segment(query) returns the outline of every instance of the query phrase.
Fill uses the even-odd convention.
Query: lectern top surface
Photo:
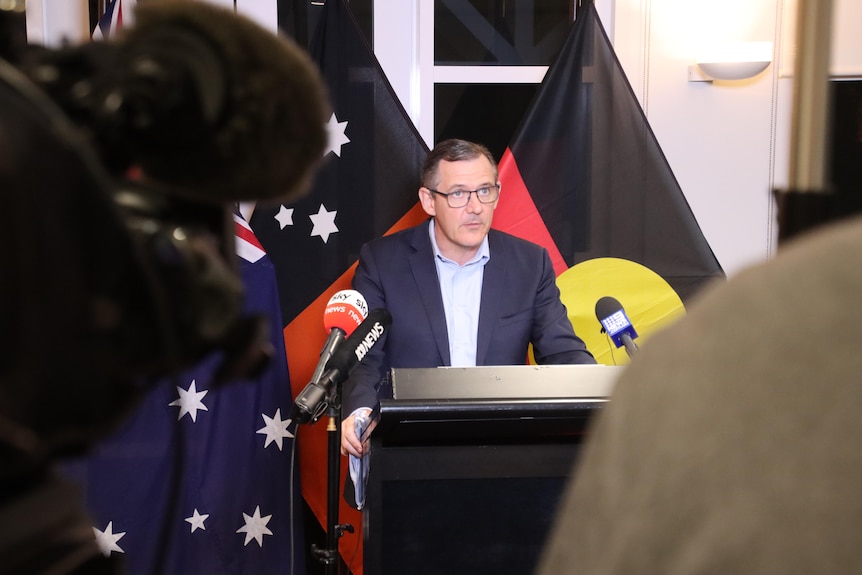
[[[434,368],[393,368],[391,374],[394,400],[451,399],[496,399],[607,398],[611,392],[615,381],[624,367],[597,365],[551,365],[545,366],[524,365],[520,366],[442,367]]]

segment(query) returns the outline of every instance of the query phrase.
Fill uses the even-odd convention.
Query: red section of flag
[[[362,244],[384,234],[416,204],[419,172],[428,149],[401,105],[369,47],[365,42],[345,0],[332,0],[323,7],[310,47],[311,56],[320,68],[328,89],[332,113],[327,123],[331,145],[325,152],[308,194],[288,205],[257,205],[249,223],[275,266],[278,275],[284,326],[290,323],[356,261]]]
[[[568,267],[564,259],[546,226],[521,175],[514,157],[507,147],[499,164],[499,178],[502,185],[502,190],[499,202],[494,214],[493,228],[515,235],[543,246],[548,250],[556,275],[563,273]]]
[[[290,374],[294,399],[304,389],[313,372],[326,335],[322,320],[327,303],[334,292],[350,288],[356,265],[355,263],[289,324],[284,329],[285,348]],[[321,524],[326,527],[327,493],[327,439],[326,422],[322,419],[315,424],[302,426],[297,435],[299,446],[299,463],[303,496]],[[352,508],[340,497],[339,521],[343,524],[351,524],[356,529],[354,533],[345,532],[339,541],[339,549],[344,560],[354,575],[362,575],[362,517],[360,512]],[[418,203],[386,233],[391,233],[417,225],[428,217]],[[348,461],[346,457],[342,457],[339,494],[343,493]]]
[[[345,0],[329,0],[324,6],[308,49],[326,81],[333,114],[329,120],[331,148],[326,151],[307,196],[288,205],[257,205],[249,222],[278,274],[286,352],[288,357],[294,398],[308,383],[327,335],[322,321],[326,304],[334,292],[349,288],[361,244],[401,228],[412,225],[427,217],[417,205],[418,177],[428,149],[400,103],[361,32]],[[310,425],[303,424],[298,432],[301,480],[304,498],[322,526],[327,528],[327,421]],[[345,532],[339,539],[340,553],[354,574],[362,573],[361,515],[342,502],[338,522],[353,524],[356,533]],[[328,218],[327,234],[322,234],[322,213]],[[348,470],[346,457],[341,463],[341,481]]]

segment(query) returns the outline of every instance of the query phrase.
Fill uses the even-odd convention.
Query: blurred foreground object
[[[249,19],[221,7],[190,0],[150,0],[137,6],[134,28],[124,28],[115,40],[89,43],[60,50],[34,50],[21,57],[23,72],[48,93],[79,126],[86,129],[110,172],[118,175],[133,167],[142,171],[148,178],[196,200],[217,202],[248,200],[290,201],[305,192],[312,172],[321,159],[326,141],[325,123],[329,115],[325,89],[311,58],[290,39],[276,36]]]
[[[862,470],[862,417],[862,305],[862,270],[857,262],[862,249],[862,219],[858,218],[827,226],[787,243],[775,260],[744,272],[698,299],[683,320],[656,336],[623,373],[604,411],[599,415],[558,516],[542,562],[541,574],[590,573],[765,573],[862,573],[862,491],[858,488]]]

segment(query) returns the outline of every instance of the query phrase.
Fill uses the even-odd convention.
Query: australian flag
[[[69,464],[67,473],[80,481],[93,521],[94,534],[104,555],[122,555],[128,574],[305,574],[305,546],[293,433],[288,416],[292,403],[286,358],[278,351],[265,373],[257,379],[212,386],[217,356],[154,387],[122,429],[96,447],[87,459]],[[279,298],[272,264],[240,215],[234,216],[241,273],[246,290],[245,312],[280,318]],[[272,322],[270,336],[275,350],[284,349],[282,330],[277,319]]]
[[[116,33],[123,28],[125,18],[130,20],[131,14],[131,10],[125,13],[124,8],[133,8],[137,0],[111,0],[105,7],[104,12],[98,16],[97,24],[93,30],[91,35],[94,40],[105,40],[110,38]]]

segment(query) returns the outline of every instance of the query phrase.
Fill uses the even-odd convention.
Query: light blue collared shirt
[[[484,267],[490,257],[487,235],[483,240],[476,255],[463,266],[441,255],[435,236],[435,222],[433,218],[428,228],[435,257],[435,263],[445,311],[448,334],[451,366],[476,366],[477,335]]]

